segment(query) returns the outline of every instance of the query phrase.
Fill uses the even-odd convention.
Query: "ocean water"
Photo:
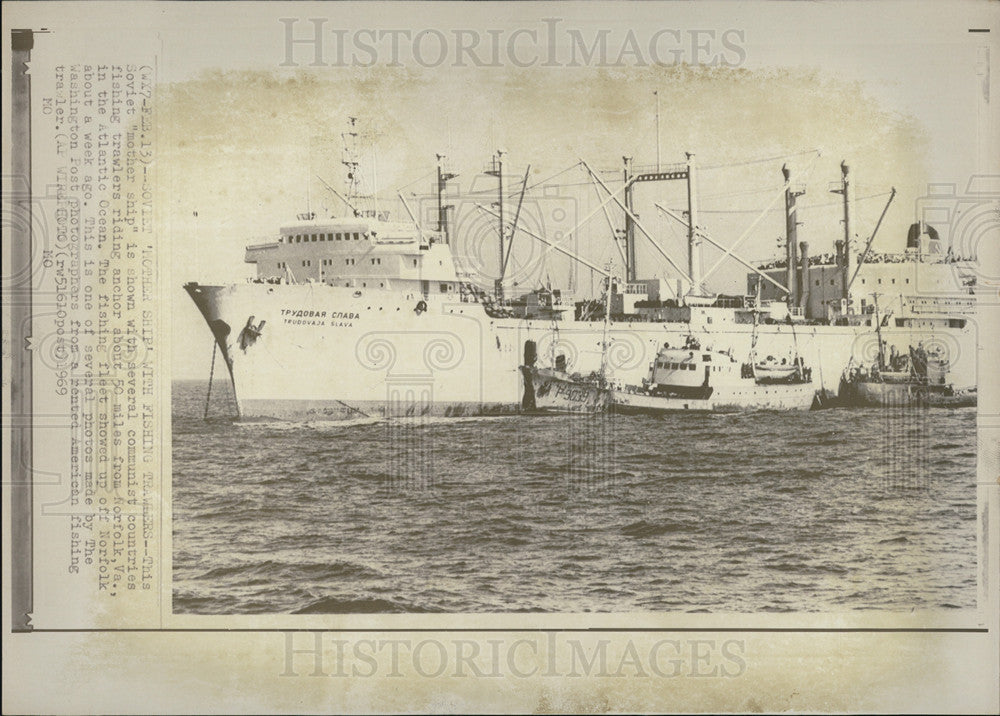
[[[758,612],[939,609],[976,607],[975,410],[967,409],[854,410],[659,417],[569,416],[330,423],[232,423],[232,398],[217,381],[208,422],[203,419],[207,382],[176,382],[173,389],[173,610],[178,613],[586,612]]]

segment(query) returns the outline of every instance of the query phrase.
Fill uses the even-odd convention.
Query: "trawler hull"
[[[635,391],[607,389],[585,381],[577,380],[557,371],[521,366],[525,387],[522,409],[530,413],[596,413],[608,411],[624,415],[654,415],[678,412],[726,412],[810,410],[815,398],[815,388],[811,383],[751,384],[739,386],[721,386],[702,391],[703,396],[680,397],[657,395]]]
[[[551,370],[522,366],[521,371],[524,382],[524,391],[521,404],[522,411],[528,413],[598,413],[607,410],[609,403],[609,391],[597,385],[574,380],[565,374]]]
[[[842,403],[849,406],[862,407],[901,407],[927,404],[927,386],[907,382],[893,383],[860,381],[845,384],[839,394]]]
[[[854,381],[844,383],[839,393],[840,401],[847,406],[866,407],[884,407],[888,408],[917,406],[922,407],[973,407],[977,405],[977,393],[975,389],[955,391],[949,386],[931,386],[915,382],[898,382]]]
[[[241,418],[330,419],[377,417],[494,415],[521,412],[525,385],[519,367],[525,342],[535,341],[540,361],[550,365],[558,353],[567,357],[567,372],[586,374],[602,368],[603,321],[560,321],[489,317],[481,304],[453,296],[331,286],[318,283],[248,283],[219,286],[189,284],[185,287],[206,320],[225,362]],[[703,344],[738,355],[749,355],[753,326],[717,319],[712,324],[702,317],[689,323],[611,323],[607,333],[607,375],[621,384],[639,385],[664,342],[679,346],[690,333],[698,334]],[[758,325],[758,345],[777,355],[797,352],[813,369],[815,388],[835,395],[846,365],[873,341],[870,326]],[[975,334],[970,328],[931,332],[888,328],[881,333],[888,344],[905,348],[918,340],[947,342],[965,361],[952,368],[957,384],[974,385]]]
[[[613,391],[611,395],[611,404],[613,412],[629,415],[641,414],[652,415],[679,412],[729,412],[810,410],[815,400],[815,386],[809,382],[808,383],[778,384],[735,386],[720,386],[712,389],[711,394],[704,398],[666,397],[641,392]]]

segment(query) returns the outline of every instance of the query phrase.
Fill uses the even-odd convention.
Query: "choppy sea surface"
[[[216,382],[208,421],[203,419],[207,382],[183,381],[173,386],[173,610],[178,613],[585,612],[764,612],[972,608],[976,606],[975,410],[967,409],[845,410],[662,417],[569,416],[328,423],[232,423],[233,397]]]

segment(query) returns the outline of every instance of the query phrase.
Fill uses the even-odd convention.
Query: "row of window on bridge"
[[[281,242],[293,243],[297,243],[321,241],[339,241],[360,240],[362,234],[358,232],[340,232],[336,233],[300,234],[284,236],[281,237]]]

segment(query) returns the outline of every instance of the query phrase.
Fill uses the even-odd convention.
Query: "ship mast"
[[[698,292],[703,279],[701,268],[701,243],[702,233],[697,227],[698,204],[695,188],[695,174],[694,153],[686,152],[686,163],[663,166],[658,163],[656,167],[634,167],[632,157],[623,156],[624,200],[618,200],[587,164],[582,162],[594,181],[600,185],[623,211],[625,215],[624,235],[625,241],[625,279],[628,284],[637,280],[635,229],[639,229],[652,243],[655,249],[685,278],[691,281],[691,293]],[[671,181],[686,179],[688,198],[688,257],[687,272],[677,266],[642,226],[634,210],[634,187],[635,183]]]
[[[377,149],[375,144],[373,142],[372,149],[372,165],[373,191],[372,195],[373,207],[373,216],[378,219],[378,202],[377,189],[378,185],[377,162]]]
[[[844,305],[844,314],[850,311],[850,287],[852,274],[851,267],[851,243],[852,239],[851,206],[853,199],[853,183],[849,177],[850,169],[845,159],[841,164],[842,180],[835,188],[831,189],[831,193],[842,194],[843,198],[843,218],[844,232],[842,260],[841,259],[842,285],[841,297]]]
[[[794,352],[793,363],[795,366],[796,373],[799,377],[803,377],[803,360],[799,353],[797,340],[797,336],[794,323],[791,319],[791,315],[789,313],[786,317],[790,326],[793,338],[793,348]]]
[[[661,165],[660,142],[660,104],[658,91],[653,92],[655,98],[656,108],[656,171],[659,172]]]
[[[896,194],[896,187],[891,187],[889,198],[872,232],[867,241],[864,249],[858,257],[857,265],[847,285],[849,290],[857,276],[863,264],[867,258],[875,237]]]
[[[623,156],[624,203],[625,223],[624,231],[626,260],[626,282],[632,282],[636,280],[636,264],[635,233],[633,219],[633,186],[634,180],[632,174],[632,156]]]
[[[484,173],[498,177],[498,215],[499,225],[498,277],[495,282],[495,291],[498,302],[503,300],[503,274],[505,251],[505,229],[503,213],[504,200],[503,189],[503,171],[502,150],[497,150],[491,161],[491,165]]]
[[[342,133],[343,151],[341,163],[345,166],[347,175],[346,197],[341,197],[351,209],[355,217],[378,218],[377,207],[377,197],[375,193],[369,194],[363,193],[360,171],[360,157],[357,143],[360,135],[357,129],[357,117],[348,117],[348,130]],[[377,159],[373,142],[372,148],[373,180],[377,185]],[[374,132],[366,132],[366,138],[373,138]],[[367,208],[361,208],[361,200],[365,200]]]
[[[884,351],[881,330],[881,319],[878,306],[878,296],[877,292],[872,294],[874,301],[874,314],[876,327],[877,343],[878,353],[877,351],[878,368],[881,373],[885,368]]]
[[[507,242],[506,251],[503,258],[500,273],[501,281],[505,276],[508,263],[510,260],[515,235],[517,231],[519,219],[527,186],[531,165],[528,165],[523,181],[522,186],[510,231],[510,235]]]
[[[686,177],[688,200],[688,273],[691,278],[692,284],[690,292],[695,295],[702,295],[702,279],[701,238],[697,228],[698,203],[695,186],[695,172],[694,153],[687,151]]]
[[[438,232],[443,236],[445,244],[450,244],[449,230],[447,212],[452,206],[443,204],[443,198],[447,188],[447,182],[452,179],[457,177],[457,174],[446,171],[444,165],[445,155],[437,154],[437,194]]]
[[[356,217],[360,217],[362,213],[355,202],[360,196],[360,178],[358,172],[359,165],[356,146],[357,136],[356,125],[357,117],[348,117],[348,130],[342,134],[344,146],[341,162],[347,170],[347,182],[345,203],[350,207]]]
[[[613,279],[609,266],[606,273],[607,281],[605,296],[605,306],[602,339],[602,350],[600,374],[599,373],[601,387],[605,386],[606,380],[608,349],[608,338],[610,323],[610,314]]]

